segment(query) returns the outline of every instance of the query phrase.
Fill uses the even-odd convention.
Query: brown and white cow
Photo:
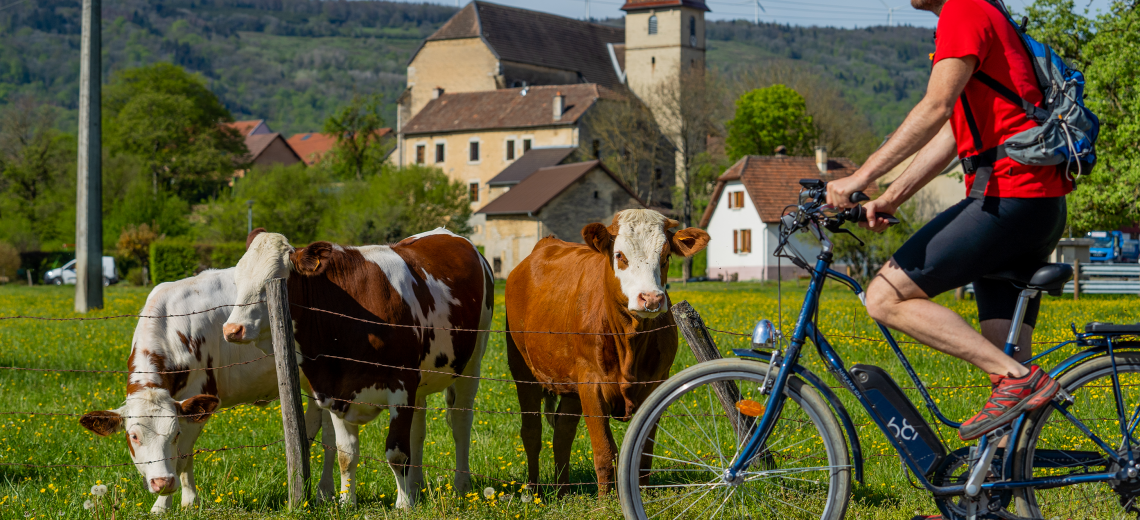
[[[673,231],[679,223],[651,210],[628,210],[617,213],[609,227],[596,223],[583,227],[584,244],[571,243],[548,237],[539,242],[529,256],[510,273],[506,286],[507,345],[508,361],[514,380],[536,382],[516,384],[522,415],[521,435],[528,461],[528,482],[538,485],[542,427],[539,411],[545,397],[548,409],[559,396],[557,415],[552,422],[554,427],[553,449],[558,483],[567,484],[570,450],[581,415],[585,415],[600,492],[604,494],[614,478],[613,462],[617,449],[607,418],[626,420],[660,383],[638,383],[666,379],[678,346],[677,331],[672,327],[643,334],[627,335],[674,325],[669,298],[663,287],[671,254],[690,256],[705,248],[710,236],[696,227]],[[583,333],[614,333],[618,335],[554,335],[522,331],[549,331]],[[560,494],[568,489],[561,485]]]
[[[455,445],[455,488],[462,494],[470,489],[468,457],[475,395],[488,333],[469,331],[490,327],[495,292],[490,267],[469,241],[442,229],[406,238],[397,244],[355,247],[316,242],[296,251],[281,234],[261,233],[251,237],[251,245],[236,267],[240,304],[264,299],[264,286],[275,277],[287,278],[295,336],[303,358],[300,365],[320,406],[331,411],[341,472],[342,502],[355,504],[356,468],[359,457],[359,428],[389,409],[389,426],[385,455],[395,475],[398,489],[397,507],[411,507],[421,491],[426,411],[402,406],[425,407],[427,395],[444,390]],[[225,327],[226,338],[233,342],[256,341],[269,334],[266,305],[235,307]],[[316,308],[364,320],[360,321],[315,310]]]
[[[80,418],[80,425],[103,437],[124,430],[130,455],[151,493],[159,495],[151,512],[163,512],[171,506],[174,493],[181,483],[183,508],[195,504],[198,498],[193,471],[194,444],[210,416],[184,417],[180,416],[211,413],[218,409],[244,404],[264,404],[277,399],[278,393],[275,365],[262,349],[272,352],[269,342],[235,345],[224,342],[222,329],[237,295],[232,269],[206,271],[194,277],[158,285],[149,295],[141,313],[148,316],[184,315],[175,317],[141,318],[136,327],[128,360],[128,387],[124,405],[116,410],[92,411]],[[310,401],[306,415],[306,429],[312,437],[321,427],[321,410]],[[327,452],[319,490],[326,495],[332,495],[332,453]],[[327,426],[323,437],[332,442],[331,426]],[[245,364],[214,370],[210,369],[236,363]]]

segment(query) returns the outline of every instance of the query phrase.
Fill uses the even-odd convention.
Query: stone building
[[[509,190],[479,210],[477,214],[485,219],[485,223],[472,239],[484,245],[484,255],[491,264],[496,278],[506,278],[512,269],[527,256],[541,237],[552,236],[566,241],[582,243],[581,228],[592,222],[609,223],[618,211],[633,208],[644,208],[645,204],[636,195],[598,160],[539,168]]]

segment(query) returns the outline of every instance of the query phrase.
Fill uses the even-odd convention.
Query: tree
[[[825,79],[803,64],[787,60],[771,60],[736,73],[730,82],[730,90],[737,93],[737,97],[741,94],[755,89],[781,85],[787,86],[803,97],[816,134],[815,145],[825,147],[830,155],[850,158],[857,163],[862,163],[876,148],[880,140],[872,128],[869,118],[853,106],[835,85],[835,81]],[[770,154],[771,150],[760,149],[760,154]]]
[[[584,159],[599,159],[643,200],[649,204],[659,204],[662,199],[671,201],[672,196],[665,183],[674,169],[674,147],[662,132],[649,108],[629,92],[623,92],[618,100],[599,100],[586,116],[586,123],[583,127],[588,133],[582,136],[578,153]]]
[[[1137,0],[1113,2],[1109,13],[1103,14],[1094,21],[1074,14],[1072,0],[1037,0],[1027,10],[1034,18],[1035,35],[1075,64],[1083,64],[1086,81],[1086,102],[1089,108],[1100,117],[1102,125],[1097,145],[1098,164],[1092,174],[1078,178],[1076,191],[1069,197],[1069,226],[1077,234],[1094,229],[1112,229],[1140,220],[1140,152],[1136,145],[1140,140],[1140,11]]]
[[[0,203],[0,238],[8,241],[21,250],[35,250],[45,243],[59,243],[74,235],[74,184],[75,150],[73,138],[54,129],[59,112],[56,107],[40,103],[30,96],[17,97],[0,115],[0,194],[4,195]]]
[[[785,146],[789,155],[807,156],[811,154],[817,138],[817,134],[812,116],[808,114],[805,100],[800,94],[784,85],[779,84],[746,92],[737,99],[735,117],[727,123],[726,151],[732,161],[749,154],[768,155],[779,145]]]
[[[150,245],[161,237],[153,231],[148,224],[144,223],[139,225],[130,225],[124,228],[116,243],[117,250],[120,256],[130,258],[138,262],[144,270],[144,280],[147,278],[145,269],[148,269]]]
[[[248,152],[241,134],[220,124],[232,120],[230,113],[206,86],[203,79],[168,62],[119,72],[108,87],[104,100],[104,112],[107,143],[112,152],[130,154],[141,159],[152,178],[152,196],[159,199],[159,190],[169,188],[183,198],[195,200],[215,191],[235,170],[242,167]]]
[[[379,95],[366,96],[354,95],[352,101],[338,112],[327,119],[324,125],[324,132],[336,136],[338,142],[330,164],[339,178],[348,178],[354,175],[357,180],[363,180],[365,171],[377,172],[391,146],[384,137],[382,131],[386,122],[380,114],[381,104]]]

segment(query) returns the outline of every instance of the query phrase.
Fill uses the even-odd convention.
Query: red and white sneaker
[[[1021,378],[996,375],[989,375],[994,388],[991,396],[981,412],[963,423],[959,429],[960,438],[965,441],[976,439],[996,429],[1013,421],[1023,413],[1040,407],[1048,402],[1060,389],[1060,385],[1036,365],[1031,365],[1029,374]]]

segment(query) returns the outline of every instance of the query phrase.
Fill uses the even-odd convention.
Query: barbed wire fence
[[[96,317],[59,318],[23,315],[0,316],[0,322],[11,320],[31,320],[55,322],[95,321],[119,319],[162,319],[191,316],[220,310],[268,303],[274,352],[252,359],[220,366],[157,371],[0,366],[0,370],[69,373],[173,375],[199,371],[223,370],[272,358],[276,364],[283,421],[283,437],[267,443],[195,449],[191,452],[153,461],[106,464],[71,464],[0,461],[0,467],[61,468],[116,468],[191,457],[200,454],[250,449],[264,449],[281,444],[286,446],[288,501],[290,509],[308,501],[309,467],[309,446],[314,443],[326,450],[344,453],[338,446],[331,446],[308,436],[304,428],[302,397],[315,401],[315,397],[306,394],[300,389],[297,356],[312,360],[323,358],[334,359],[372,366],[513,384],[535,384],[540,382],[464,374],[384,363],[326,354],[305,358],[294,346],[289,308],[293,307],[380,326],[458,332],[603,336],[635,336],[674,328],[679,330],[699,362],[720,358],[720,352],[708,333],[749,338],[751,334],[708,327],[688,302],[682,301],[672,308],[677,324],[640,331],[620,332],[513,331],[502,329],[473,329],[400,324],[368,320],[323,309],[289,303],[284,279],[276,279],[267,285],[267,299],[244,304],[229,304],[187,313],[164,315],[126,314]],[[540,410],[531,412],[474,408],[436,407],[408,405],[386,405],[332,397],[335,401],[384,409],[436,412],[461,411],[498,415],[575,416],[585,418],[613,418],[606,416]],[[731,396],[740,394],[733,388],[716,388],[726,415],[734,422],[747,420],[735,409]],[[25,411],[0,411],[0,415],[83,417],[83,413]],[[124,418],[183,418],[194,419],[221,413],[220,412],[165,415],[120,416]],[[971,385],[924,385],[927,390],[990,388],[988,384]],[[512,484],[516,482],[478,472],[465,470],[471,477],[503,484]],[[887,343],[886,339],[844,334],[830,334],[829,337],[871,342]],[[455,472],[460,470],[435,465],[406,463],[399,466]],[[628,384],[623,382],[587,381],[550,383],[556,385],[585,385]],[[599,483],[592,482],[543,483],[542,486],[593,486]],[[389,460],[358,453],[358,457],[388,465]],[[854,424],[858,429],[876,425],[873,421]],[[874,457],[898,457],[893,453],[863,455]],[[657,384],[668,380],[639,381],[634,384]],[[1118,419],[1089,417],[1088,421],[1114,421]],[[900,344],[922,345],[916,341],[896,341]],[[833,390],[846,390],[844,386],[826,385]],[[1057,344],[1051,341],[1036,341],[1032,344]],[[918,390],[912,386],[900,386],[905,390]]]

